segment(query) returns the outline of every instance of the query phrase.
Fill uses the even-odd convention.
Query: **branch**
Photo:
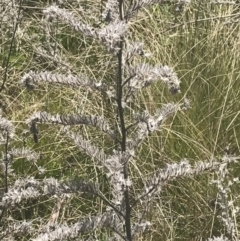
[[[221,165],[225,165],[229,163],[236,162],[240,160],[240,157],[238,157],[224,156],[221,161],[221,162],[217,160],[214,159],[209,161],[200,161],[196,162],[194,166],[192,167],[186,159],[183,159],[180,163],[168,164],[166,168],[161,169],[157,171],[149,181],[145,188],[145,190],[138,198],[133,204],[132,206],[135,206],[138,201],[142,201],[145,197],[151,197],[157,192],[161,191],[162,187],[165,186],[168,181],[173,180],[178,177],[187,176],[195,176],[203,173],[207,171],[214,171],[221,167]]]
[[[3,195],[2,201],[2,205],[9,208],[11,207],[15,207],[17,203],[30,199],[34,199],[38,198],[42,196],[51,196],[65,194],[77,193],[81,192],[86,193],[90,193],[98,196],[99,191],[98,189],[98,185],[88,182],[74,180],[70,181],[66,181],[61,183],[55,178],[46,178],[42,181],[37,180],[32,177],[28,177],[24,179],[18,179],[13,186],[9,188],[8,192]]]
[[[147,136],[151,135],[152,132],[156,131],[163,122],[171,115],[175,113],[181,108],[182,104],[167,103],[169,104],[164,104],[162,108],[158,110],[155,116],[150,116],[148,112],[144,112],[136,115],[135,117],[136,121],[138,124],[138,131],[133,134],[131,139],[128,140],[128,150],[135,150],[144,140]],[[131,126],[131,124],[128,128],[128,130]]]
[[[73,16],[73,14],[64,9],[61,9],[56,6],[52,6],[43,11],[51,21],[53,17],[57,16],[70,26],[75,30],[82,33],[83,34],[87,37],[91,37],[97,39],[98,39],[107,46],[109,51],[113,52],[115,54],[119,51],[118,44],[120,40],[125,34],[127,30],[127,25],[124,21],[120,21],[117,19],[114,21],[110,22],[107,26],[102,28],[103,29],[97,29],[85,24],[79,23],[79,19]],[[108,13],[113,10],[109,9],[108,8]],[[105,16],[108,17],[110,16]]]
[[[180,92],[180,83],[181,83],[173,69],[168,66],[164,65],[157,65],[153,67],[149,65],[144,63],[145,64],[138,64],[133,67],[131,67],[127,69],[129,77],[126,79],[129,79],[129,83],[128,88],[130,88],[134,90],[132,92],[136,91],[137,89],[141,89],[148,86],[153,83],[159,80],[160,80],[167,85],[171,94],[176,94]]]
[[[22,77],[20,82],[26,87],[30,89],[31,89],[35,88],[33,83],[39,84],[37,83],[44,82],[55,83],[72,86],[77,87],[89,87],[96,90],[101,91],[105,91],[105,85],[100,82],[99,83],[95,83],[95,81],[85,76],[81,76],[81,75],[74,76],[70,74],[66,75],[62,74],[55,74],[51,72],[46,71],[44,72],[36,72],[30,71],[30,72],[26,74]]]
[[[105,166],[105,164],[104,163],[107,158],[106,154],[105,154],[104,150],[100,150],[97,146],[93,145],[90,140],[85,140],[82,136],[77,133],[73,133],[69,131],[65,128],[64,130],[68,137],[72,139],[77,146],[86,153],[89,157],[94,159],[97,161],[97,165],[101,168]]]
[[[85,218],[72,225],[64,224],[60,225],[56,225],[54,230],[44,230],[44,233],[43,233],[39,235],[34,239],[31,240],[33,241],[47,241],[64,240],[70,238],[72,239],[78,237],[80,233],[91,231],[91,232],[101,228],[110,228],[114,230],[114,228],[119,220],[118,221],[117,217],[114,212],[108,212],[101,214],[87,218]],[[126,240],[125,237],[124,240]]]
[[[27,125],[28,124],[37,123],[43,123],[60,124],[65,126],[76,125],[81,125],[79,124],[85,125],[89,125],[98,128],[102,131],[107,134],[113,139],[116,140],[114,131],[111,130],[109,125],[108,122],[101,117],[93,115],[91,115],[87,116],[83,114],[63,115],[58,114],[54,115],[52,115],[46,112],[36,112],[30,117],[26,120]]]

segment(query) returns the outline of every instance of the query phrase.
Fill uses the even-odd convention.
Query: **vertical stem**
[[[5,146],[5,156],[4,160],[5,164],[5,175],[4,179],[5,185],[5,193],[9,192],[8,191],[8,161],[9,163],[8,156],[8,150],[9,140],[9,136],[7,132],[7,136]],[[1,222],[3,217],[6,210],[6,208],[7,207],[3,206],[1,215],[0,216],[0,222]]]
[[[8,147],[9,137],[7,133],[7,137],[5,147],[5,161],[4,159],[5,165],[5,193],[9,192],[8,191],[8,161],[9,163],[8,156]]]
[[[121,151],[124,152],[126,151],[126,131],[124,115],[124,109],[122,105],[123,93],[123,88],[122,84],[123,80],[122,79],[123,75],[122,66],[122,60],[123,42],[123,38],[119,44],[120,49],[117,56],[118,58],[118,66],[117,87],[117,98],[118,112],[120,120],[121,128]],[[127,240],[131,241],[132,240],[131,227],[131,219],[130,221],[131,214],[131,210],[129,196],[129,191],[127,186],[126,186],[124,191],[125,205],[126,212],[125,217],[125,226],[126,230]],[[119,0],[119,8],[120,20],[123,21],[123,0]],[[124,170],[123,168],[124,175],[124,179],[127,180],[128,178],[128,162],[124,163]]]
[[[126,132],[124,114],[124,110],[122,104],[122,89],[123,91],[122,82],[122,52],[123,42],[121,42],[120,45],[120,50],[118,54],[118,74],[117,93],[117,98],[119,115],[121,127],[121,150],[122,152],[126,151]],[[131,241],[131,225],[130,216],[131,210],[129,198],[129,193],[128,188],[126,185],[124,193],[126,209],[125,221],[127,237],[128,240]],[[128,179],[128,164],[127,161],[124,165],[124,180]]]

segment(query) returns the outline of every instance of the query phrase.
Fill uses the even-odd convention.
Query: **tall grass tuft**
[[[191,230],[186,222],[190,206],[180,200],[176,200],[181,207],[182,217],[176,217],[177,213],[171,212],[177,191],[180,198],[185,191],[183,187],[171,192],[171,186],[182,179],[192,180],[194,190],[194,181],[204,173],[208,173],[207,185],[214,184],[218,194],[215,200],[209,200],[224,230],[219,229],[215,232],[202,232],[202,240],[238,240],[237,214],[239,210],[236,203],[238,197],[231,198],[231,193],[239,179],[230,177],[229,167],[238,162],[239,158],[227,150],[221,153],[217,145],[217,141],[220,131],[220,124],[214,140],[208,140],[212,145],[212,151],[201,159],[198,154],[205,151],[204,145],[182,134],[185,130],[166,129],[166,125],[172,117],[179,122],[183,120],[188,123],[193,108],[200,109],[201,105],[196,103],[197,95],[191,92],[196,79],[181,88],[179,74],[171,67],[155,60],[169,61],[171,55],[176,57],[175,65],[183,79],[195,74],[201,79],[207,69],[200,57],[209,37],[204,30],[187,29],[189,23],[184,22],[195,9],[207,6],[188,1],[166,1],[144,0],[135,1],[109,0],[104,3],[95,2],[91,5],[81,5],[78,0],[72,4],[63,2],[52,5],[37,13],[42,17],[41,28],[43,36],[37,34],[33,35],[38,41],[34,42],[34,62],[29,71],[23,71],[20,82],[27,89],[24,97],[33,103],[33,113],[29,113],[25,122],[28,127],[19,138],[19,129],[1,113],[0,118],[0,143],[2,147],[2,159],[1,166],[3,191],[1,195],[0,234],[2,240],[32,240],[36,241],[59,240],[160,240],[178,240],[185,231],[192,238]],[[147,28],[156,15],[162,16],[162,10],[166,19],[170,18],[166,12],[174,11],[174,27],[170,23],[168,34],[156,33],[151,44],[149,37],[158,28],[151,32]],[[193,142],[190,151],[180,151],[178,160],[174,159],[175,146],[168,145],[173,151],[165,152],[163,156],[160,149],[168,142],[168,138],[171,134],[178,136],[184,150]],[[173,52],[168,53],[154,52],[155,39],[162,35],[159,45],[177,45]],[[225,96],[223,105],[215,109],[220,113],[218,122],[223,122],[223,113],[229,96]],[[41,107],[37,100],[42,98],[41,88],[45,89],[46,101]],[[181,56],[181,50],[185,44],[191,44],[191,49]],[[147,95],[155,91],[160,94],[158,103],[153,99],[157,96]],[[211,65],[218,63],[218,56],[213,53]],[[233,86],[232,78],[226,86],[228,94]],[[198,44],[196,36],[204,36],[204,41]],[[174,220],[181,218],[182,223],[174,226]],[[60,96],[57,108],[51,105]],[[162,228],[167,224],[162,234],[154,235]],[[3,87],[9,84],[7,77],[3,81]],[[183,41],[181,31],[188,31]],[[144,39],[148,42],[147,51],[144,47]],[[200,25],[197,16],[193,24]],[[206,110],[199,113],[204,119]],[[192,66],[188,66],[187,58],[191,60]],[[24,6],[24,0],[19,7],[20,11]],[[24,41],[31,41],[31,34]],[[218,91],[216,81],[213,90]],[[191,107],[189,97],[194,100]],[[184,97],[176,97],[182,92]],[[152,149],[147,150],[151,142]],[[163,222],[161,227],[155,224]],[[191,128],[199,128],[193,124]],[[195,147],[203,149],[195,151]],[[225,33],[224,26],[221,34]],[[65,166],[60,170],[59,165]]]

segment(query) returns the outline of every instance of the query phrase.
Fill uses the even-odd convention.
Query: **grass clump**
[[[28,5],[22,0],[21,22],[17,22],[22,34],[13,36],[16,44],[10,49],[11,35],[8,42],[1,42],[2,46],[8,46],[2,58],[10,54],[9,63],[3,70],[11,77],[5,77],[1,95],[3,112],[1,116],[2,146],[3,152],[1,234],[4,239],[39,240],[96,239],[109,240],[238,240],[237,226],[238,182],[234,177],[238,171],[238,120],[239,36],[236,21],[238,5],[221,4],[195,1],[184,5],[165,2],[153,5],[154,1],[112,1],[106,3],[86,1],[83,6],[76,1],[48,7],[46,2],[32,3]],[[16,82],[20,79],[32,91],[24,90]],[[17,137],[11,139],[11,123],[15,125]],[[27,154],[13,150],[26,150],[28,146]],[[41,155],[31,159],[34,152]],[[59,128],[60,124],[71,128]],[[170,96],[169,91],[179,95]],[[174,66],[174,71],[165,65]],[[192,104],[189,110],[188,98]],[[28,128],[24,122],[27,117]],[[179,85],[181,79],[181,94]]]

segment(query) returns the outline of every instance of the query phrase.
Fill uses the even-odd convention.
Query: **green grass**
[[[199,7],[197,2],[179,16],[167,12],[165,8],[156,8],[152,11],[146,11],[146,14],[139,16],[139,23],[137,28],[140,36],[143,32],[149,39],[145,39],[146,46],[150,49],[154,57],[152,61],[174,66],[182,82],[181,94],[173,98],[164,91],[162,86],[155,86],[143,92],[142,100],[151,112],[168,101],[178,101],[186,97],[190,99],[192,108],[185,113],[179,113],[169,122],[165,125],[162,131],[149,138],[149,142],[141,147],[141,155],[147,164],[153,163],[162,167],[166,163],[177,162],[181,159],[186,157],[193,163],[198,160],[210,159],[211,157],[224,155],[226,148],[229,144],[231,154],[239,155],[238,135],[239,131],[239,73],[240,68],[239,57],[239,27],[233,25],[225,25],[226,18],[215,18],[229,14],[230,8],[215,7],[213,11],[202,11],[207,8],[208,4],[201,3]],[[211,235],[217,235],[222,228],[216,217],[214,209],[209,202],[216,197],[216,190],[208,184],[212,176],[204,175],[193,180],[181,179],[169,185],[156,203],[160,210],[156,214],[156,232],[151,236],[152,240],[200,240],[204,240]],[[166,206],[164,212],[158,202],[163,199],[169,200]],[[235,165],[231,174],[238,177],[239,165]],[[172,215],[169,213],[176,213],[170,221],[164,218]],[[239,193],[239,188],[235,188],[234,192]],[[175,21],[179,22],[169,27]]]
[[[152,58],[148,60],[151,64],[162,63],[173,67],[182,81],[181,92],[178,96],[171,96],[163,85],[157,84],[141,91],[136,105],[140,108],[146,107],[148,111],[152,113],[164,103],[182,101],[185,96],[191,100],[191,109],[186,112],[179,113],[166,122],[161,130],[153,134],[138,150],[139,155],[131,164],[131,172],[136,183],[133,192],[137,192],[142,186],[142,180],[156,169],[164,166],[168,163],[178,162],[183,158],[188,158],[192,164],[198,160],[208,160],[213,156],[223,156],[228,145],[232,154],[239,155],[240,111],[239,107],[240,93],[240,67],[239,26],[225,23],[233,10],[231,6],[212,5],[204,1],[194,1],[182,12],[177,14],[171,6],[157,6],[139,13],[135,21],[136,27],[131,26],[131,38],[144,41],[146,49],[152,52]],[[208,184],[213,177],[210,173],[194,178],[180,179],[170,182],[156,200],[147,216],[153,224],[153,230],[136,240],[205,240],[211,235],[218,235],[223,228],[216,217],[218,213],[211,201],[216,198],[216,189]],[[31,43],[31,37],[23,40],[26,45],[21,47],[19,52],[11,57],[11,75],[8,80],[6,89],[1,93],[6,115],[16,124],[20,135],[23,128],[28,128],[22,121],[35,111],[46,110],[52,113],[67,113],[77,111],[94,114],[104,114],[112,118],[112,110],[107,109],[109,103],[96,93],[81,89],[68,88],[43,84],[39,86],[32,92],[25,90],[20,86],[16,84],[23,74],[31,69],[46,70],[51,70],[62,65],[54,64],[49,65],[49,60],[43,57],[39,58],[35,46],[38,42]],[[39,144],[34,144],[30,134],[26,143],[36,151],[42,153],[43,157],[40,162],[48,171],[45,175],[63,179],[80,178],[86,178],[103,183],[104,190],[108,189],[103,176],[97,169],[92,160],[78,151],[60,132],[57,126],[40,126],[40,140]],[[83,72],[99,79],[110,81],[114,78],[113,66],[100,65],[113,60],[99,44],[94,41],[88,40],[59,25],[59,33],[52,32],[51,41],[57,40],[62,55],[67,62],[71,63],[73,72]],[[102,205],[101,201],[81,198],[72,198],[67,205],[71,206],[71,211],[65,207],[61,214],[61,220],[71,220],[89,212],[101,211]],[[26,33],[40,33],[32,39],[43,43],[44,36],[37,19],[25,19]],[[106,137],[102,137],[91,129],[81,128],[83,135],[89,139],[94,138],[95,142],[106,149],[111,148],[113,144],[108,142]],[[48,202],[39,204],[42,210],[41,216],[48,217],[52,207]],[[19,159],[15,164],[20,176],[24,165]],[[239,165],[235,164],[231,175],[237,176],[239,171]],[[32,29],[32,25],[27,25],[28,21],[34,21],[36,29]],[[235,187],[233,195],[239,193],[239,187]],[[22,217],[26,217],[30,212],[21,213]],[[29,18],[33,12],[29,12]],[[23,141],[19,138],[18,143]]]

